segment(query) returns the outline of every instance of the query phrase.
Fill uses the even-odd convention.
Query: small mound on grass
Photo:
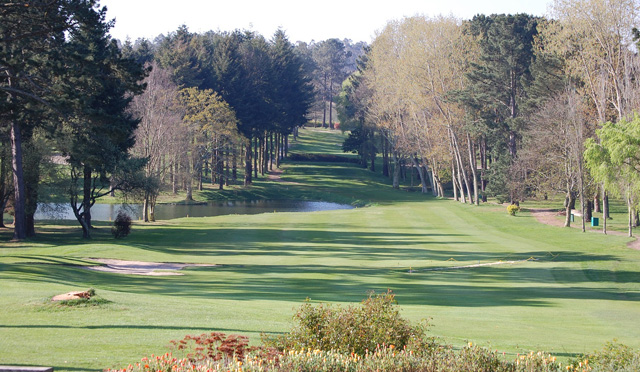
[[[76,291],[58,295],[52,297],[51,302],[75,300],[86,299],[88,299],[87,300],[94,296],[95,296],[95,291],[91,289],[90,290],[84,291]]]
[[[86,291],[75,291],[62,294],[51,297],[51,303],[56,305],[73,307],[74,306],[96,306],[110,303],[111,302],[98,296],[97,296],[94,289],[90,289]]]

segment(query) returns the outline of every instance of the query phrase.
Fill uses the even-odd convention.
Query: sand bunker
[[[91,297],[91,292],[89,291],[73,291],[75,292],[71,292],[55,296],[50,300],[54,302],[61,301],[75,300],[84,299],[90,299]]]
[[[165,263],[134,261],[129,261],[113,259],[90,258],[90,260],[102,263],[104,265],[94,266],[82,266],[83,269],[105,272],[134,275],[158,276],[185,275],[175,271],[188,267],[214,267],[219,265],[211,264],[199,264],[177,263]]]
[[[537,258],[531,257],[528,259],[521,260],[499,261],[486,263],[482,263],[466,265],[459,266],[441,267],[428,268],[418,269],[410,269],[409,271],[410,273],[424,271],[443,271],[464,269],[491,266],[510,264],[510,265],[522,263],[530,261],[537,261]]]

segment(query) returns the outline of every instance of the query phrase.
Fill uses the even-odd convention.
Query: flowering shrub
[[[431,371],[454,372],[460,371],[497,372],[556,372],[568,370],[580,370],[570,367],[563,370],[561,364],[555,362],[555,358],[543,353],[532,353],[518,356],[514,362],[504,361],[496,352],[470,345],[457,352],[450,347],[441,346],[430,349],[430,355],[426,356],[406,349],[399,350],[393,345],[379,346],[373,351],[366,350],[364,355],[353,353],[342,353],[335,351],[325,351],[317,349],[304,349],[287,351],[277,359],[265,360],[261,358],[256,358],[249,354],[243,359],[199,360],[179,359],[168,353],[162,356],[154,356],[143,358],[140,362],[118,370],[106,370],[110,372],[177,372],[198,371],[209,372],[220,371],[271,372],[299,371],[308,372],[322,371],[359,372],[387,372],[404,371],[408,372]]]
[[[508,210],[509,215],[514,216],[519,212],[520,212],[520,208],[519,206],[515,204],[512,204],[507,207],[507,212]]]
[[[614,342],[609,342],[604,346],[602,350],[589,354],[583,356],[572,362],[568,370],[573,371],[591,371],[595,372],[606,371],[616,371],[623,372],[640,371],[640,351],[631,349],[630,347],[617,343],[614,339]]]
[[[253,346],[248,346],[249,339],[245,336],[237,335],[226,335],[220,332],[213,332],[208,334],[203,334],[199,336],[186,336],[183,340],[177,341],[170,341],[174,348],[180,352],[185,353],[185,359],[192,363],[211,361],[215,362],[245,360],[247,355],[251,354],[253,359],[272,360],[277,360],[280,353],[273,348]]]
[[[187,336],[179,341],[171,341],[177,357],[171,353],[147,358],[121,369],[106,369],[111,372],[212,372],[216,371],[271,372],[313,372],[317,371],[354,372],[416,372],[429,371],[450,372],[465,371],[488,372],[562,372],[640,371],[640,351],[615,343],[608,343],[603,350],[587,355],[563,365],[554,356],[541,352],[533,352],[516,356],[515,360],[507,360],[506,355],[469,343],[458,351],[449,345],[440,345],[425,337],[425,325],[413,326],[400,316],[393,294],[389,291],[381,295],[371,295],[363,301],[360,307],[332,308],[328,305],[311,306],[308,301],[298,311],[294,317],[298,323],[290,334],[266,340],[272,346],[248,347],[248,337],[216,332],[194,336]]]

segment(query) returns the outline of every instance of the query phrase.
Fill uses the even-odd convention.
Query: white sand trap
[[[409,271],[410,273],[422,271],[444,271],[465,269],[482,267],[489,266],[504,265],[508,264],[511,265],[533,261],[537,261],[537,259],[533,257],[529,257],[531,258],[521,260],[517,260],[503,261],[502,260],[494,262],[473,264],[460,266],[440,267],[431,268],[415,269],[410,269]]]
[[[168,263],[147,262],[139,261],[129,261],[113,259],[89,258],[90,260],[102,263],[104,265],[94,266],[83,266],[80,268],[91,270],[105,272],[133,275],[160,276],[181,275],[185,275],[175,271],[188,267],[214,267],[220,265],[209,264]]]

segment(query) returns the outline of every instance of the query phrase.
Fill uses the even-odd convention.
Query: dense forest
[[[35,234],[34,215],[43,186],[64,185],[57,193],[69,201],[85,237],[91,237],[91,208],[98,198],[118,191],[144,203],[144,221],[153,221],[156,200],[161,191],[185,190],[187,201],[206,181],[221,189],[230,184],[252,185],[252,180],[279,165],[297,128],[310,122],[350,132],[343,150],[359,153],[361,165],[376,170],[376,157],[382,156],[382,171],[399,188],[401,172],[412,171],[420,180],[422,192],[476,204],[493,197],[514,203],[533,197],[543,198],[560,193],[566,196],[567,227],[571,210],[578,200],[587,222],[593,209],[606,211],[609,195],[623,198],[629,207],[629,228],[638,224],[640,148],[640,120],[635,114],[640,97],[637,23],[640,7],[637,1],[605,0],[553,1],[549,19],[522,14],[478,15],[471,19],[417,16],[391,21],[380,30],[372,44],[333,39],[309,43],[292,43],[282,29],[269,38],[251,31],[193,33],[185,26],[153,40],[119,41],[108,35],[113,24],[97,0],[51,0],[22,2],[11,0],[0,5],[0,207],[14,215],[14,240]]]

